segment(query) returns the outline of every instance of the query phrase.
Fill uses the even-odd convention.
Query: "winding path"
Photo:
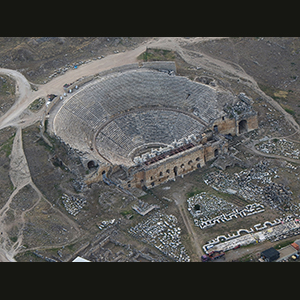
[[[17,254],[22,243],[23,236],[20,229],[17,240],[12,246],[7,232],[7,226],[5,220],[7,212],[13,199],[24,186],[31,185],[38,194],[38,201],[34,206],[43,198],[48,202],[33,182],[31,176],[23,148],[22,137],[22,129],[42,119],[43,114],[43,110],[37,113],[24,113],[29,105],[36,99],[40,97],[46,98],[47,94],[53,93],[56,94],[63,94],[63,84],[67,82],[72,82],[84,76],[89,76],[104,70],[126,64],[132,63],[137,61],[137,56],[144,51],[146,46],[142,45],[131,51],[127,51],[122,53],[109,55],[105,58],[82,66],[76,70],[70,70],[64,74],[50,81],[44,85],[40,85],[37,91],[32,90],[29,82],[19,71],[0,68],[0,74],[8,75],[14,79],[16,83],[16,98],[15,102],[12,106],[0,119],[0,129],[10,126],[16,127],[17,131],[12,148],[9,175],[14,186],[14,190],[0,211],[0,229],[1,233],[0,256],[0,261],[15,261],[13,257]],[[79,229],[77,224],[64,215],[67,220],[72,223],[73,228],[77,231],[77,235],[79,235]],[[24,215],[28,210],[22,212],[19,218],[25,223]]]

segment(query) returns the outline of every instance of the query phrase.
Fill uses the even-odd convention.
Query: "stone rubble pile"
[[[271,206],[280,209],[284,208],[285,209],[289,209],[290,203],[292,199],[291,196],[293,193],[286,187],[282,184],[278,184],[273,182],[263,188],[263,193],[264,195],[262,196],[265,202],[269,204]]]
[[[256,150],[269,154],[282,155],[280,156],[288,157],[294,159],[300,159],[300,149],[298,149],[295,143],[291,141],[288,141],[284,139],[271,139],[271,140],[255,145]]]
[[[200,193],[195,195],[187,199],[187,203],[189,212],[190,212],[194,219],[199,219],[197,220],[204,221],[213,218],[221,213],[225,213],[237,208],[236,206],[226,201],[219,197],[210,194],[205,192]]]
[[[266,112],[265,114],[265,118],[259,122],[260,127],[268,127],[271,133],[272,132],[280,132],[282,133],[286,130],[283,128],[287,128],[288,125],[285,120],[283,115],[281,114],[278,116],[275,109],[272,109],[265,104],[259,104],[259,106],[266,108],[270,112]],[[291,131],[290,127],[287,131]]]
[[[286,167],[293,170],[297,170],[298,168],[298,167],[291,164],[292,163],[288,163],[287,162]]]
[[[76,216],[87,203],[87,201],[83,198],[77,198],[71,195],[71,196],[66,195],[68,194],[63,194],[61,198],[65,208],[69,214],[73,215],[71,216]]]
[[[115,223],[115,219],[110,219],[112,220],[103,221],[98,225],[97,225],[100,230],[103,230],[101,229],[108,227],[106,226],[113,225]]]
[[[187,199],[188,207],[189,212],[193,215],[195,225],[202,229],[209,228],[213,226],[217,223],[231,221],[233,217],[236,218],[241,217],[241,218],[249,216],[255,214],[259,213],[264,212],[264,206],[258,203],[254,203],[247,205],[243,208],[239,209],[234,205],[218,197],[212,195],[208,195],[209,200],[207,202],[207,193],[201,193]]]
[[[282,193],[282,187],[286,192],[287,188],[283,186],[272,183],[272,177],[275,177],[277,173],[277,167],[269,168],[269,163],[266,161],[261,161],[252,168],[244,170],[238,173],[234,173],[233,175],[220,171],[215,171],[207,174],[204,178],[204,182],[219,191],[227,193],[236,194],[251,202],[266,202],[274,208],[280,208],[277,206],[281,204],[280,199],[284,197],[284,204],[291,200],[290,193]],[[273,190],[272,195],[278,197],[273,201],[268,201],[271,199],[265,193],[269,194],[269,190]],[[286,197],[287,194],[290,197]]]
[[[239,117],[242,113],[244,115],[249,114],[253,114],[253,111],[252,106],[253,100],[245,95],[245,93],[241,93],[237,96],[240,100],[241,101],[237,101],[234,105],[227,104],[224,106],[224,110],[230,117],[231,118],[239,119]]]
[[[148,243],[152,245],[166,255],[177,261],[182,262],[189,262],[190,258],[184,246],[182,245],[180,236],[181,232],[180,228],[177,224],[177,218],[173,215],[169,215],[157,212],[146,220],[137,224],[136,226],[130,228],[128,232],[143,242]]]
[[[277,178],[277,167],[269,168],[269,163],[266,161],[261,161],[252,168],[230,175],[228,173],[221,171],[215,171],[207,174],[204,178],[204,182],[208,185],[212,186],[215,190],[231,194],[236,194],[244,198],[246,201],[257,202],[267,205],[276,210],[293,212],[296,217],[299,210],[297,206],[292,203],[292,192],[289,188],[282,184],[273,183],[272,178]],[[298,167],[290,166],[289,167],[294,169]]]

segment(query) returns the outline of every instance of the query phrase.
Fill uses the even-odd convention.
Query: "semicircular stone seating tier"
[[[115,148],[118,143],[116,156],[126,157],[133,147],[138,147],[140,143],[148,143],[159,142],[166,144],[200,130],[204,124],[208,124],[218,116],[220,104],[217,100],[223,98],[227,100],[227,96],[206,85],[192,81],[185,77],[171,76],[166,73],[150,70],[137,70],[109,74],[83,87],[63,104],[55,117],[53,126],[55,134],[61,138],[72,147],[82,151],[89,151],[97,134],[96,142],[99,152],[104,151],[108,156],[113,154],[106,151],[111,147]],[[197,110],[198,123],[193,114],[193,110]],[[180,112],[180,110],[190,113],[191,117]],[[168,111],[163,109],[171,108],[176,111]],[[161,110],[155,110],[156,106]]]
[[[183,113],[173,111],[155,110],[145,110],[147,111],[127,114],[115,119],[107,124],[96,136],[96,146],[99,153],[112,162],[122,161],[124,164],[124,160],[128,162],[132,159],[131,154],[136,149],[144,145],[170,145],[175,139],[177,140],[202,131],[204,127],[202,124],[195,119]]]

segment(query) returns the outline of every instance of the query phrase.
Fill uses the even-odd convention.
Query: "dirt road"
[[[189,218],[187,209],[184,206],[185,200],[186,202],[185,196],[180,193],[176,192],[172,195],[177,206],[179,212],[182,218],[191,240],[191,245],[194,249],[195,254],[196,256],[193,261],[200,261],[201,257],[204,253],[200,245],[202,243],[197,236],[194,230],[194,225]]]
[[[14,256],[18,253],[23,240],[23,231],[22,229],[25,224],[25,214],[34,208],[42,198],[52,206],[42,194],[32,180],[26,157],[23,149],[22,136],[22,128],[18,127],[12,148],[9,175],[14,186],[14,190],[3,207],[0,209],[0,230],[1,234],[0,255],[0,261],[15,261]],[[14,198],[25,185],[30,185],[34,189],[37,194],[38,198],[35,204],[30,209],[23,209],[19,212],[14,211],[14,222],[19,224],[20,229],[17,235],[17,240],[12,244],[8,234],[8,232],[11,227],[11,222],[7,222],[7,213]],[[57,209],[53,208],[58,213],[74,228],[77,233],[75,237],[76,239],[79,235],[80,231],[78,225]]]
[[[16,81],[18,97],[14,105],[10,108],[8,112],[0,118],[0,129],[10,125],[17,126],[19,120],[15,120],[28,106],[31,103],[36,99],[40,97],[45,97],[51,93],[60,95],[64,93],[63,86],[66,83],[74,82],[75,80],[85,76],[93,75],[101,71],[126,64],[132,63],[137,61],[137,56],[145,50],[145,46],[142,45],[134,50],[110,55],[101,60],[93,61],[91,63],[80,66],[78,69],[69,70],[64,74],[55,78],[44,85],[40,85],[38,91],[34,91],[32,90],[28,81],[22,74],[14,70],[0,69],[0,73],[12,76]]]
[[[22,188],[26,185],[32,182],[30,174],[25,155],[24,154],[22,143],[22,132],[21,128],[18,128],[13,144],[11,156],[10,168],[9,173],[11,180],[14,186],[14,190],[5,204],[0,211],[0,227],[1,235],[0,256],[0,260],[5,261],[14,261],[13,257],[16,253],[15,248],[10,246],[9,239],[7,232],[6,212],[7,212],[13,199]]]

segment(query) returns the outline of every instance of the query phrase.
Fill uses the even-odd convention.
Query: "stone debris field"
[[[181,242],[180,233],[181,235],[181,230],[176,223],[178,223],[177,218],[173,215],[169,215],[159,212],[157,212],[144,221],[140,222],[136,226],[129,228],[129,233],[144,242],[152,245],[166,255],[170,257],[176,261],[183,262],[189,262],[190,258],[185,248]]]
[[[80,252],[80,256],[84,257],[84,258],[94,262],[156,262],[171,261],[158,251],[154,251],[145,246],[140,249],[138,249],[133,245],[124,241],[124,237],[122,233],[117,229],[119,224],[120,224],[120,220],[111,219],[113,220],[102,221],[98,226],[100,230],[100,233],[96,235],[92,241],[83,246],[84,249]],[[61,250],[61,251],[63,255],[63,250]]]
[[[212,227],[217,223],[230,221],[234,218],[238,218],[239,217],[243,218],[251,215],[259,213],[264,212],[264,206],[261,204],[255,203],[247,205],[243,208],[239,209],[234,205],[222,199],[213,195],[209,195],[208,193],[203,192],[187,199],[188,209],[192,215],[194,219],[194,224],[202,229]]]
[[[191,197],[187,199],[188,209],[192,215],[194,219],[196,218],[202,221],[210,219],[222,213],[226,213],[238,207],[226,201],[219,197],[210,194],[205,192],[202,192],[198,194]]]
[[[269,163],[266,161],[261,161],[252,168],[244,170],[238,173],[231,175],[222,171],[215,171],[210,173],[205,176],[204,181],[206,184],[212,186],[215,190],[231,194],[237,194],[247,201],[256,202],[261,202],[264,204],[270,205],[272,208],[281,210],[286,209],[290,209],[292,198],[292,192],[285,185],[272,182],[272,178],[276,177],[277,171],[277,167],[269,168]]]
[[[261,143],[260,143],[255,146],[256,150],[260,151],[264,153],[271,154],[279,155],[290,158],[295,159],[300,159],[300,150],[295,143],[291,141],[287,141],[286,139],[278,139],[274,138],[276,139],[271,139],[268,141]]]
[[[87,203],[87,202],[85,199],[81,198],[77,198],[71,195],[71,196],[66,195],[68,194],[63,194],[61,198],[65,208],[69,214],[73,215],[71,216],[76,216]]]
[[[269,162],[263,160],[259,162],[250,169],[246,169],[238,173],[230,174],[224,171],[214,171],[207,174],[203,177],[204,182],[220,192],[237,195],[252,203],[240,208],[230,203],[219,197],[203,192],[193,196],[187,199],[188,210],[193,217],[195,225],[203,229],[211,227],[222,222],[223,223],[239,217],[243,218],[251,215],[264,212],[266,206],[279,211],[282,216],[272,221],[274,222],[267,221],[253,225],[250,229],[239,229],[235,234],[221,235],[207,242],[202,248],[206,254],[212,251],[227,251],[233,249],[238,246],[243,246],[268,240],[274,242],[300,233],[299,210],[299,205],[294,203],[292,197],[293,194],[288,187],[281,183],[272,182],[272,179],[278,177],[278,167],[271,168]],[[284,166],[290,169],[296,169],[298,168],[289,163]],[[291,215],[286,216],[287,211]]]
[[[105,228],[110,225],[113,225],[115,221],[115,219],[110,219],[112,220],[105,220],[101,222],[101,223],[97,225],[100,230],[103,230],[101,229]]]

